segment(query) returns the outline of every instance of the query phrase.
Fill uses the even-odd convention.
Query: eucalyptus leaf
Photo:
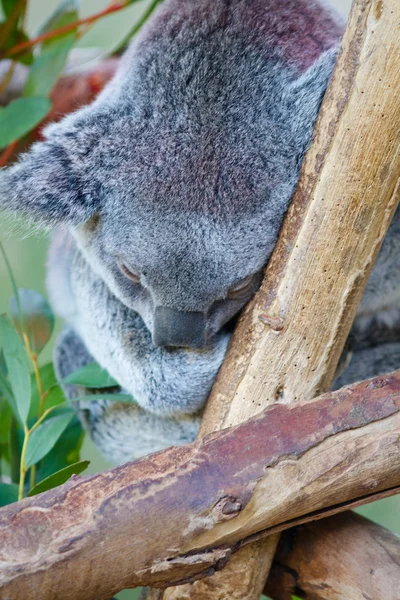
[[[33,496],[63,484],[73,475],[78,475],[86,469],[90,463],[87,459],[73,464],[66,467],[57,472],[43,480],[30,490],[28,496]]]
[[[1,0],[1,3],[4,15],[7,19],[9,17],[15,5],[17,4],[18,0]]]
[[[14,27],[11,30],[8,34],[4,31],[8,24],[4,23],[0,23],[0,36],[4,37],[4,33],[6,36],[6,41],[2,46],[2,50],[9,50],[13,48],[13,47],[29,40],[29,38],[25,32],[21,30]],[[33,57],[32,49],[28,48],[23,52],[12,57],[13,60],[20,62],[25,65],[32,65]]]
[[[5,506],[14,502],[18,501],[18,487],[16,484],[10,483],[11,484],[0,482],[0,507]]]
[[[32,348],[38,355],[50,339],[54,328],[55,319],[54,314],[48,302],[42,295],[35,291],[30,289],[20,288],[18,291],[19,304],[23,314],[24,330],[28,337]],[[20,328],[19,307],[16,297],[12,297],[9,304],[9,308],[14,324],[21,334]]]
[[[25,461],[25,466],[28,468],[40,461],[45,456],[49,453],[63,433],[72,419],[74,414],[68,413],[52,417],[46,420],[33,431],[29,438],[27,446]]]
[[[80,461],[80,451],[84,437],[82,426],[75,414],[68,426],[49,453],[41,460],[37,467],[37,481],[43,480],[56,472],[76,462]]]
[[[0,148],[4,148],[12,142],[21,138],[30,131],[42,121],[49,111],[51,107],[51,103],[48,98],[38,97],[32,97],[28,98],[19,98],[13,101],[4,107],[0,107]]]
[[[0,340],[2,344],[4,356],[7,368],[9,381],[15,403],[11,408],[16,408],[18,416],[25,425],[29,413],[31,396],[31,383],[26,350],[24,344],[10,320],[6,315],[0,315]]]
[[[11,408],[8,402],[4,399],[0,399],[0,445],[4,444],[8,444],[9,431],[10,427],[11,419]]]
[[[86,365],[63,379],[62,383],[80,385],[91,388],[106,388],[119,386],[118,382],[114,379],[97,363],[93,362]]]
[[[50,31],[52,31],[79,18],[78,12],[79,8],[79,2],[76,0],[62,0],[56,8],[45,21],[40,28],[37,33],[38,36],[42,35]],[[65,18],[69,19],[66,23],[64,20]]]
[[[39,54],[35,57],[24,88],[24,96],[44,96],[48,95],[63,69],[67,59],[69,52],[73,46],[76,38],[76,29],[61,35],[44,42],[41,47]],[[77,21],[79,17],[76,2],[70,0],[61,4],[61,5],[40,30],[40,35],[63,27]]]

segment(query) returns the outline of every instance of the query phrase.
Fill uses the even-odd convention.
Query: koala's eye
[[[125,264],[121,263],[120,264],[119,266],[122,273],[133,282],[136,283],[140,283],[140,276],[136,273],[132,272]]]
[[[252,291],[254,284],[254,276],[250,275],[245,278],[230,288],[227,295],[228,299],[239,299],[244,297]]]

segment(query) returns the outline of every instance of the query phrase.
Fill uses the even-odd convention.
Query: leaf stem
[[[6,165],[6,164],[13,153],[18,143],[18,140],[12,141],[9,145],[3,152],[0,156],[0,168]]]
[[[7,42],[8,37],[12,31],[15,24],[17,23],[20,16],[25,14],[27,0],[18,0],[14,6],[8,18],[4,24],[1,31],[0,36],[0,48]]]
[[[11,80],[14,73],[16,63],[14,62],[16,61],[11,61],[11,62],[4,76],[2,81],[0,83],[0,96],[5,91]]]
[[[19,484],[18,499],[19,501],[23,499],[24,495],[24,490],[25,478],[27,470],[25,466],[25,460],[27,448],[30,432],[27,426],[28,425],[24,425],[24,439],[21,453],[20,464],[20,471]]]
[[[153,0],[153,1],[137,22],[129,33],[119,45],[118,50],[126,45],[133,36],[141,29],[144,24],[149,18],[159,3],[160,4],[163,0]]]

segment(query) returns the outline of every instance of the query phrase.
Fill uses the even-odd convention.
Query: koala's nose
[[[206,345],[206,322],[205,315],[200,312],[188,312],[175,310],[170,308],[161,306],[156,308],[154,316],[153,329],[153,342],[155,346],[174,346],[195,348],[200,349]]]

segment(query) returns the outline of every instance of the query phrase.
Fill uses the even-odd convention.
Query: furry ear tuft
[[[43,226],[51,226],[63,223],[74,225],[82,223],[88,220],[96,210],[93,200],[88,199],[82,192],[82,187],[76,175],[72,170],[70,161],[65,149],[53,140],[49,140],[35,144],[29,152],[21,157],[20,162],[8,168],[0,170],[0,209],[4,209],[12,213],[28,217],[32,221]]]
[[[314,64],[309,68],[285,90],[285,97],[287,109],[292,118],[291,123],[292,127],[298,132],[300,136],[310,138],[312,130],[327,87],[329,83],[336,61],[339,49],[338,45],[321,54]]]

